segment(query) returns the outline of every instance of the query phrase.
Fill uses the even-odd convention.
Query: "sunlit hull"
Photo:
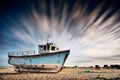
[[[32,72],[57,72],[61,70],[63,65],[64,65],[65,62],[68,56],[70,51],[68,50],[64,51],[60,51],[51,53],[38,54],[32,55],[27,55],[17,56],[9,55],[9,58],[8,63],[14,66],[16,71],[25,72],[29,72],[27,71]]]

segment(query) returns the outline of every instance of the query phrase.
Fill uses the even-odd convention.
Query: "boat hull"
[[[68,50],[64,51],[62,51],[50,53],[39,54],[31,55],[23,55],[21,56],[9,55],[9,58],[8,63],[14,66],[15,67],[15,71],[24,72],[29,72],[27,71],[32,72],[57,72],[61,70],[68,56],[70,51]]]

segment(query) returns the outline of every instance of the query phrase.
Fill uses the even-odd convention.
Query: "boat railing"
[[[35,50],[30,50],[32,51],[26,51],[14,52],[8,52],[8,56],[21,56],[30,55],[34,55],[35,54]]]

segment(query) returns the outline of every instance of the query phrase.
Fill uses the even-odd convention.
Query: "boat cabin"
[[[53,43],[48,43],[45,45],[39,45],[39,51],[38,49],[39,53],[46,53],[55,52],[59,50],[59,48]]]

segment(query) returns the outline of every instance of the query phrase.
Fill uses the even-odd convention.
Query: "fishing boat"
[[[29,51],[13,52],[8,52],[8,58],[9,56],[8,63],[14,66],[14,70],[18,72],[46,72],[44,73],[49,72],[60,72],[58,71],[62,70],[64,64],[70,52],[70,50],[59,50],[59,49],[56,44],[48,42],[48,40],[49,36],[47,39],[47,43],[42,45],[38,45],[38,53],[35,53],[35,51]]]

